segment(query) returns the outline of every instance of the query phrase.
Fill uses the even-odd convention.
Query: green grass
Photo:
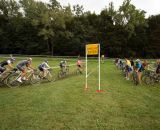
[[[160,129],[160,86],[156,85],[154,87],[144,86],[146,85],[138,86],[134,86],[131,81],[126,81],[119,70],[118,71],[111,61],[108,61],[101,65],[101,86],[104,91],[103,93],[96,93],[98,86],[97,78],[98,74],[96,70],[97,63],[94,61],[89,61],[89,71],[96,69],[95,70],[88,79],[88,91],[84,91],[85,81],[85,75],[72,76],[62,80],[59,80],[53,83],[48,83],[42,84],[38,86],[29,86],[12,89],[8,88],[0,88],[0,130],[156,130]],[[54,59],[49,59],[52,66],[58,65],[59,61]],[[40,63],[40,58],[34,58],[34,66]],[[74,64],[74,61],[69,62]]]

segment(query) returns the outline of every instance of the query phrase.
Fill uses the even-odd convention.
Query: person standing
[[[139,84],[143,83],[142,82],[141,80],[143,68],[141,61],[138,59],[136,61],[136,65],[135,66],[138,77]]]
[[[126,63],[126,79],[129,80],[130,79],[130,75],[132,71],[131,64],[130,59],[129,61],[126,57],[125,59]]]
[[[101,63],[104,63],[104,55],[101,55]]]

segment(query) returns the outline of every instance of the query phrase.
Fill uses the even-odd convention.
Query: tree
[[[128,33],[128,38],[129,38],[133,35],[135,34],[135,27],[140,25],[144,25],[147,26],[147,23],[145,19],[145,11],[136,9],[136,7],[135,6],[131,4],[131,0],[124,0],[123,4],[122,5],[118,10],[118,11],[115,17],[114,18],[116,24],[123,26]]]
[[[153,58],[160,57],[160,15],[157,15],[149,17],[148,22],[149,20],[148,24],[149,23],[148,33],[149,41],[149,45],[147,46],[148,48],[147,52],[149,53],[147,54],[151,56],[149,57],[155,57]]]

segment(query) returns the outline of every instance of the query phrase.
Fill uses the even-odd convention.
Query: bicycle
[[[22,82],[19,82],[18,79],[21,75],[21,73],[22,72],[18,71],[17,72],[10,75],[7,80],[7,85],[12,88],[18,87],[24,85],[26,85],[35,84],[39,82],[39,78],[37,74],[35,73],[35,69],[34,71],[32,70],[28,70],[27,72],[26,79],[28,80],[23,80],[22,78]]]
[[[67,67],[62,67],[59,72],[58,74],[58,78],[62,78],[66,77],[69,73],[69,66],[65,66]]]
[[[7,86],[8,87],[7,83],[6,82],[9,76],[17,71],[17,69],[12,69],[14,70],[9,71],[4,74],[1,74],[0,79],[0,86]]]
[[[123,66],[123,68],[121,70],[123,76],[126,77],[126,73],[128,72],[126,66]]]
[[[154,85],[156,83],[160,83],[160,75],[159,75],[152,71],[149,75],[145,77],[144,81],[146,85]]]
[[[138,72],[134,70],[132,74],[133,82],[136,86],[137,85],[139,84],[138,76]]]
[[[43,77],[41,70],[38,74],[41,81],[48,81],[49,82],[57,80],[55,79],[55,75],[52,73],[52,69],[47,69],[46,71],[46,75],[47,76]]]
[[[82,67],[77,66],[76,73],[77,74],[83,74],[84,69],[84,65],[80,66]]]
[[[148,77],[150,74],[151,73],[153,72],[150,70],[144,70],[142,74],[142,78],[141,78],[144,83],[145,81],[145,77]]]

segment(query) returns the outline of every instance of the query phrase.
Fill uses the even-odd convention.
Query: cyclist
[[[122,58],[121,60],[119,57],[118,61],[117,65],[118,63],[118,68],[121,69],[122,69],[123,65],[123,63]]]
[[[67,62],[64,58],[62,61],[61,59],[59,66],[60,64],[60,70],[61,68],[62,72],[65,72],[67,66]]]
[[[141,61],[138,59],[134,62],[136,62],[135,66],[135,70],[137,73],[139,83],[141,84],[143,82],[141,80],[143,68]]]
[[[76,65],[77,63],[77,68],[82,75],[83,66],[82,61],[80,58],[78,58],[77,62]]]
[[[15,58],[11,57],[13,58],[11,58],[0,63],[0,74],[4,74],[9,71],[15,68],[13,66],[12,64],[15,62]]]
[[[41,78],[45,78],[47,74],[47,70],[51,68],[48,64],[48,61],[46,60],[38,66],[38,69],[42,72],[42,76],[44,76]]]
[[[104,63],[104,55],[101,55],[101,62]]]
[[[143,69],[142,67],[143,70],[148,70],[149,64],[147,61],[148,60],[144,60],[142,64]]]
[[[28,58],[27,60],[20,61],[17,65],[17,69],[21,71],[21,76],[16,80],[22,83],[22,80],[28,80],[26,76],[27,72],[27,69],[35,70],[34,69],[31,65],[32,63],[32,58]]]
[[[121,71],[123,68],[123,63],[122,59],[120,59],[119,64]]]
[[[131,72],[132,72],[131,64],[130,59],[129,61],[126,57],[125,59],[126,63],[126,79],[129,80]]]

